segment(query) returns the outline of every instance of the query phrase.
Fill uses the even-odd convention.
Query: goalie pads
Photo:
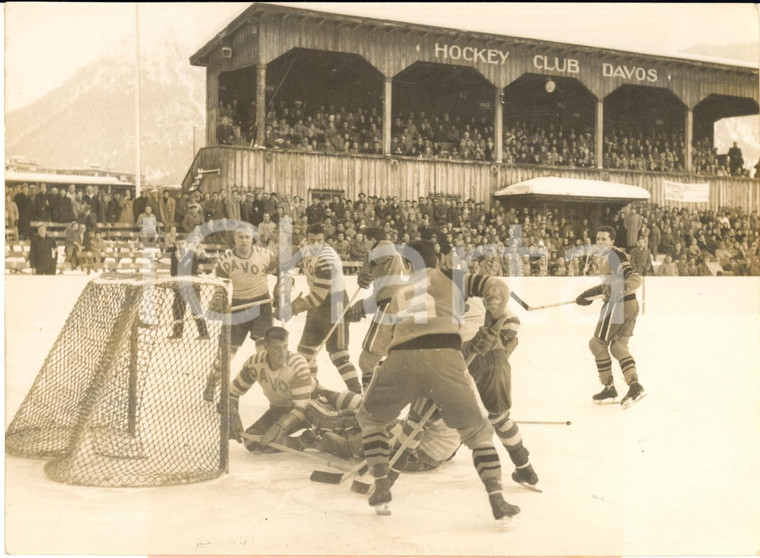
[[[325,402],[318,400],[311,400],[308,404],[306,410],[306,418],[314,435],[317,448],[321,450],[345,459],[359,459],[362,454],[362,433],[355,415],[355,410],[347,410],[337,411]]]
[[[316,399],[311,401],[307,404],[306,411],[306,418],[309,424],[317,430],[327,430],[339,433],[343,433],[349,430],[359,429],[359,424],[354,411],[349,409],[338,411],[322,401]]]

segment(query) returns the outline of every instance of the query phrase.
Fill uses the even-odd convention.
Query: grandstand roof
[[[695,65],[718,67],[729,67],[758,70],[758,63],[734,60],[725,60],[696,54],[670,53],[665,55],[648,52],[635,52],[596,46],[547,40],[438,26],[393,20],[380,19],[334,12],[314,10],[259,2],[255,2],[235,18],[210,40],[190,57],[191,65],[206,66],[209,61],[209,55],[227,41],[231,35],[244,25],[251,24],[257,15],[273,15],[285,18],[290,17],[340,22],[360,27],[388,29],[395,28],[422,34],[434,33],[448,35],[458,38],[465,36],[489,41],[509,39],[515,42],[536,47],[551,47],[561,49],[569,48],[577,52],[585,52],[615,56],[629,56],[634,55],[639,58],[688,63]]]
[[[650,200],[650,193],[643,188],[619,183],[593,180],[561,178],[552,176],[533,178],[532,179],[514,184],[495,192],[493,196],[500,197],[525,196],[560,198],[566,201],[617,201],[624,202]]]
[[[31,183],[62,184],[81,184],[105,186],[133,186],[132,183],[122,181],[112,176],[93,176],[66,174],[5,171],[5,182],[22,183],[26,182]]]

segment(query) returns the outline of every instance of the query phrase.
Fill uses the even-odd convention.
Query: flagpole
[[[136,138],[136,168],[135,191],[135,199],[141,195],[141,129],[140,122],[141,118],[140,93],[141,89],[140,74],[140,57],[139,24],[139,3],[135,2],[135,37],[136,59],[135,72],[136,70],[136,87],[135,98],[136,126],[135,130]]]

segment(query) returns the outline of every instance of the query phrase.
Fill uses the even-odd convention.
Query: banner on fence
[[[709,202],[709,183],[692,184],[680,183],[664,180],[664,200],[692,203],[705,202]]]

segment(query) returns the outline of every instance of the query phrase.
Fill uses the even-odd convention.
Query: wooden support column
[[[265,144],[265,124],[266,120],[265,116],[266,106],[266,64],[260,61],[257,65],[256,98],[256,134],[255,141],[256,145],[263,147]]]
[[[392,77],[386,77],[384,85],[383,108],[383,155],[390,155],[391,149],[391,135],[392,113]]]
[[[689,107],[687,107],[685,119],[685,135],[684,139],[685,143],[685,170],[688,172],[693,172],[693,153],[692,149],[693,135],[693,110]]]
[[[602,98],[597,101],[595,146],[596,146],[595,152],[596,164],[597,168],[603,168],[603,137],[604,133],[603,126],[603,108],[604,102]]]
[[[504,97],[503,90],[498,87],[497,86],[495,94],[494,129],[494,161],[501,164],[503,160],[503,104]]]

